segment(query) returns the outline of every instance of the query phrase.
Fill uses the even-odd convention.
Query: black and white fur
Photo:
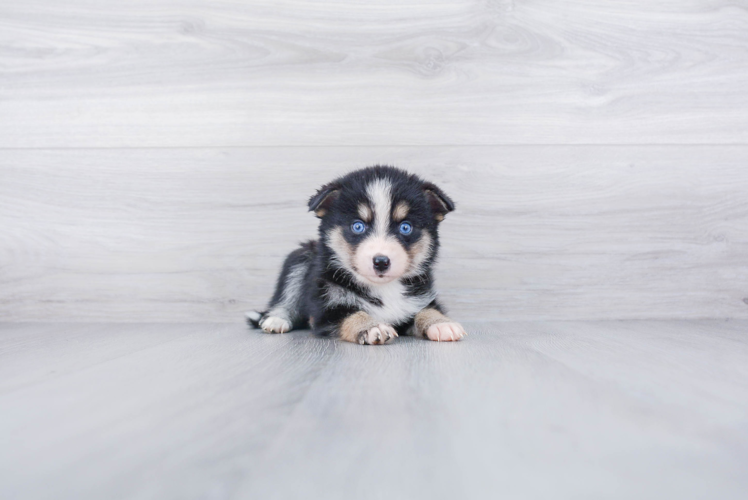
[[[320,218],[319,239],[307,242],[287,256],[266,312],[247,312],[248,323],[270,333],[284,333],[296,328],[310,327],[318,334],[339,336],[343,340],[365,344],[385,344],[404,333],[439,341],[457,341],[466,334],[462,326],[445,316],[433,286],[432,268],[439,246],[438,225],[454,207],[452,200],[435,185],[396,168],[385,166],[375,166],[352,172],[322,187],[309,201],[309,209]]]

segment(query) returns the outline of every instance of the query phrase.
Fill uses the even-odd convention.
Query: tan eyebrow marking
[[[401,200],[396,206],[393,212],[393,219],[397,222],[402,221],[408,215],[409,209],[409,205],[405,202]]]
[[[372,213],[370,208],[365,204],[360,204],[358,207],[358,213],[361,218],[364,222],[370,223],[372,219]]]

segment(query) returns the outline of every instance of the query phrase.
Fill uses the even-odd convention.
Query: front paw
[[[291,322],[285,318],[274,316],[266,316],[259,324],[263,331],[270,333],[285,333],[291,330]]]
[[[462,326],[458,323],[450,321],[448,322],[437,323],[430,326],[426,331],[425,337],[433,341],[457,341],[461,339],[467,334]]]
[[[398,335],[396,331],[392,326],[384,324],[380,324],[360,332],[358,338],[358,343],[364,345],[376,345],[391,343]]]

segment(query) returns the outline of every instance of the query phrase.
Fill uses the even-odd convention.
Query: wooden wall
[[[283,256],[299,241],[315,236],[315,219],[306,212],[305,201],[319,185],[352,168],[379,163],[396,164],[436,181],[459,203],[443,225],[443,251],[437,277],[445,301],[458,319],[748,318],[748,3],[710,0],[548,1],[245,2],[192,0],[118,2],[32,0],[0,4],[0,321],[239,321],[242,310],[265,304]]]

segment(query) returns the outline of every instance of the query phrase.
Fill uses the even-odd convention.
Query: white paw
[[[285,333],[291,330],[291,322],[283,318],[275,316],[268,316],[260,322],[260,326],[265,332],[272,333]]]
[[[396,331],[392,326],[384,324],[380,324],[376,326],[364,331],[359,334],[358,341],[359,344],[368,345],[376,345],[389,343],[399,336]]]
[[[428,328],[426,332],[426,336],[429,340],[442,342],[443,341],[457,341],[461,339],[467,334],[464,329],[459,323],[453,322],[444,322],[435,324]]]

